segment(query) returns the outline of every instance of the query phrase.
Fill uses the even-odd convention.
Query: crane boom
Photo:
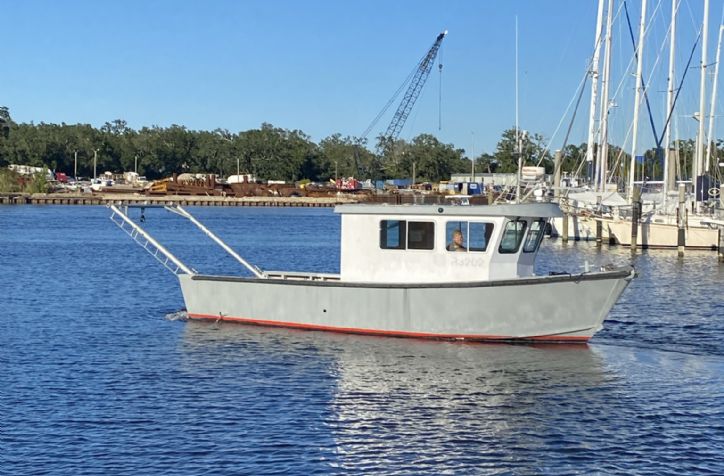
[[[447,29],[437,36],[432,46],[420,61],[412,74],[408,78],[410,83],[391,122],[383,136],[388,139],[396,140],[405,123],[423,87],[429,75],[443,39],[447,33]],[[402,88],[401,86],[397,92],[367,128],[361,137],[366,137],[388,108]]]
[[[398,137],[416,101],[419,96],[430,73],[434,62],[442,42],[447,33],[447,29],[438,35],[433,45],[418,64],[415,73],[405,94],[395,114],[384,135],[384,137],[395,140]]]

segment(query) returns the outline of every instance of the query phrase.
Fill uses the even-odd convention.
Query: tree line
[[[473,165],[464,149],[443,143],[431,134],[420,134],[409,141],[378,138],[372,149],[364,138],[334,134],[316,143],[302,131],[283,129],[264,122],[259,128],[235,133],[224,129],[210,131],[190,130],[183,126],[130,128],[124,120],[117,119],[97,128],[87,124],[16,123],[11,118],[7,107],[0,107],[0,167],[16,164],[44,167],[71,175],[93,176],[95,159],[97,173],[135,171],[151,180],[182,173],[212,173],[224,177],[238,173],[249,173],[260,179],[295,181],[301,180],[324,181],[337,177],[353,176],[359,179],[415,178],[417,182],[448,180],[453,173],[470,173]],[[511,128],[503,132],[494,152],[480,154],[474,158],[475,172],[516,172],[518,164],[516,132]],[[539,134],[526,134],[521,140],[520,148],[524,164],[543,166],[549,174],[554,170],[553,156],[545,147],[544,137]],[[586,153],[586,144],[565,146],[562,152],[562,171],[586,175],[580,169],[581,159]],[[693,149],[693,141],[680,141],[682,170],[689,170]],[[644,154],[651,177],[660,177],[661,167],[654,150]],[[612,145],[609,150],[609,160],[627,163],[628,155]],[[720,140],[717,145],[721,149],[724,145]]]

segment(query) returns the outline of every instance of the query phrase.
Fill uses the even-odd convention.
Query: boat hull
[[[569,219],[568,228],[568,239],[576,241],[591,241],[596,240],[596,218],[592,216],[588,216],[572,214],[567,218]],[[563,237],[563,217],[555,217],[550,219],[551,233],[551,237]],[[609,241],[609,233],[607,227],[603,226],[601,240]]]
[[[387,336],[485,341],[587,342],[602,326],[602,322],[634,275],[631,267],[618,270],[572,275],[559,275],[484,282],[445,284],[393,285],[337,282],[331,281],[319,282],[192,275],[179,275],[180,282],[189,318],[240,322],[251,324]]]
[[[677,248],[679,229],[676,224],[643,222],[638,225],[637,245],[643,248]],[[719,242],[718,229],[690,226],[685,228],[685,247],[689,249],[716,250]],[[620,220],[603,220],[604,228],[608,228],[616,243],[625,246],[631,246],[631,237],[632,225],[630,221]]]

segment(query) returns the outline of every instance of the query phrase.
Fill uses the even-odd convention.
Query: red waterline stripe
[[[399,337],[407,337],[433,339],[495,341],[539,341],[585,343],[589,340],[591,336],[557,336],[553,335],[543,336],[535,336],[523,338],[507,336],[487,335],[478,335],[444,334],[398,331],[388,331],[372,329],[327,326],[311,324],[232,317],[201,314],[187,314],[190,319],[211,320],[215,321],[219,320],[264,326],[325,331],[354,334]]]

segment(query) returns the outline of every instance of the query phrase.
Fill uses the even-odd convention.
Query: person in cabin
[[[464,244],[464,238],[461,230],[456,228],[453,232],[452,239],[451,243],[447,247],[447,251],[466,251]]]

